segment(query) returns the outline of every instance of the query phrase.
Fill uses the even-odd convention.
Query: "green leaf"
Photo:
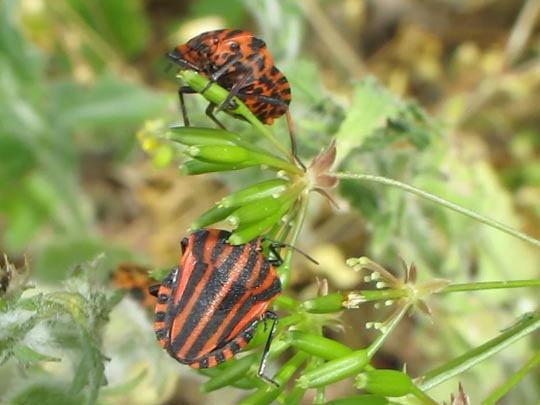
[[[114,73],[105,72],[92,87],[84,87],[71,81],[56,82],[52,88],[53,105],[57,108],[58,125],[63,129],[78,129],[82,128],[106,131],[101,133],[104,140],[111,141],[110,134],[116,128],[121,128],[127,125],[137,126],[145,119],[149,119],[165,112],[167,107],[167,99],[160,94],[128,82]],[[133,138],[133,134],[128,135]]]
[[[15,0],[5,0],[0,3],[0,55],[5,55],[6,59],[10,61],[13,67],[13,71],[16,72],[19,78],[30,81],[36,78],[43,67],[43,65],[33,45],[25,40],[23,33],[21,20],[21,13],[19,12],[20,2]]]
[[[11,249],[21,249],[25,247],[35,234],[49,219],[50,221],[56,207],[62,205],[62,198],[56,191],[54,187],[46,177],[37,172],[32,172],[31,174],[20,179],[18,186],[11,194],[7,194],[3,199],[0,199],[0,211],[6,213],[7,219],[6,224],[7,232],[5,237],[6,243]]]
[[[39,321],[40,316],[37,316],[31,309],[17,308],[17,300],[9,300],[11,306],[3,306],[2,311],[0,314],[0,366],[8,360],[14,355],[15,348],[19,342],[21,342],[29,331],[36,326]],[[34,306],[31,306],[35,309],[38,309]]]
[[[15,297],[5,306],[0,314],[0,353],[3,359],[7,353],[12,353],[21,361],[28,363],[47,361],[57,361],[59,357],[63,360],[57,367],[63,371],[51,376],[44,386],[38,379],[33,378],[30,385],[13,394],[14,402],[25,396],[32,397],[35,391],[43,393],[43,400],[36,403],[45,403],[50,397],[62,404],[64,395],[85,404],[95,404],[100,388],[105,384],[104,367],[105,357],[101,348],[101,340],[110,311],[118,301],[118,293],[113,293],[94,283],[97,274],[103,271],[104,261],[95,260],[89,263],[81,265],[64,284],[64,289],[47,293],[37,294],[27,298]],[[61,356],[49,356],[35,351],[36,346],[44,353],[61,353]],[[66,376],[70,376],[72,382],[66,381]]]
[[[3,134],[0,138],[0,169],[0,188],[3,190],[3,194],[9,191],[8,186],[9,185],[19,184],[21,180],[35,165],[35,158],[34,154],[27,144],[20,139],[8,134]]]
[[[400,145],[395,148],[397,153],[399,150],[415,152],[423,150],[431,144],[435,140],[439,140],[439,131],[430,119],[426,115],[420,106],[413,102],[403,102],[398,113],[394,118],[388,118],[384,126],[379,127],[369,136],[365,140],[360,147],[360,151],[367,152],[379,150],[389,147],[391,145]]]
[[[30,404],[51,405],[63,405],[86,404],[88,403],[82,394],[70,393],[63,384],[61,384],[49,381],[46,382],[42,381],[33,381],[22,389],[18,390],[14,395],[10,396],[7,403],[11,405],[26,405]]]
[[[395,118],[402,106],[402,102],[394,95],[378,84],[373,78],[369,78],[355,85],[354,91],[353,102],[347,113],[346,117],[336,135],[336,143],[337,153],[336,164],[339,165],[348,155],[354,148],[358,147],[377,129],[385,126],[388,119]]]
[[[47,361],[58,362],[62,360],[60,358],[42,354],[37,352],[31,348],[21,343],[15,345],[13,349],[13,354],[17,359],[19,361],[23,363],[30,363],[40,361]]]
[[[88,403],[91,404],[95,403],[101,387],[106,384],[106,379],[104,373],[104,362],[106,358],[102,353],[99,347],[93,343],[92,339],[89,335],[83,334],[80,348],[82,356],[78,365],[76,366],[75,373],[69,392],[75,394],[85,391],[87,393]]]

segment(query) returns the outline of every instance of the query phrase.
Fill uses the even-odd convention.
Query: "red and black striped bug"
[[[118,264],[116,269],[112,276],[112,280],[116,288],[121,289],[126,289],[131,297],[136,301],[140,302],[147,310],[155,308],[156,298],[149,293],[149,288],[156,284],[157,280],[149,276],[149,271],[146,267],[130,262],[123,262]]]
[[[271,301],[281,293],[281,283],[273,266],[275,262],[265,257],[262,252],[262,238],[257,238],[243,245],[231,245],[227,241],[231,233],[225,230],[203,229],[194,232],[182,240],[181,244],[183,253],[180,264],[170,272],[161,284],[150,288],[150,292],[157,296],[154,328],[158,342],[174,359],[193,368],[204,368],[213,367],[231,358],[246,346],[253,337],[259,322],[269,320],[273,322],[264,350],[258,373],[263,378],[275,384],[272,380],[263,375],[271,342],[277,326],[277,315],[267,309]]]
[[[274,119],[286,114],[291,140],[292,154],[300,165],[304,166],[297,156],[296,141],[289,110],[289,106],[291,99],[291,90],[287,79],[282,72],[277,69],[264,41],[247,31],[231,29],[222,29],[203,33],[178,46],[167,54],[168,58],[185,69],[193,69],[209,79],[211,83],[216,83],[225,88],[230,92],[225,101],[217,107],[218,111],[222,109],[229,114],[238,118],[231,110],[234,106],[233,97],[237,97],[242,100],[253,114],[262,122],[268,125],[273,123]],[[179,91],[179,97],[185,126],[189,126],[183,95],[196,92],[189,86],[180,86]],[[220,127],[224,128],[223,124],[215,117],[214,112],[216,105],[210,103],[206,110],[206,114]]]

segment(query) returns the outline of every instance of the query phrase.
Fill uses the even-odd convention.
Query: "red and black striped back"
[[[180,265],[167,276],[159,288],[154,327],[158,341],[169,354],[180,362],[195,368],[212,367],[230,358],[248,344],[255,332],[257,323],[264,317],[268,305],[281,291],[281,285],[275,270],[262,253],[260,237],[242,245],[235,246],[226,242],[231,233],[223,230],[205,229],[196,231],[182,241],[183,254]]]

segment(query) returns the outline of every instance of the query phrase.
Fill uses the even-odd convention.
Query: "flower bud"
[[[333,360],[350,354],[353,351],[349,347],[336,341],[319,335],[315,335],[296,330],[288,331],[288,336],[291,340],[291,345],[297,349],[326,360]]]
[[[267,197],[277,197],[287,189],[288,181],[283,179],[273,179],[267,181],[261,182],[249,187],[226,196],[219,203],[219,205],[224,207],[239,206]]]
[[[232,360],[228,362],[229,366],[214,377],[210,379],[202,385],[201,390],[203,392],[210,392],[232,384],[243,377],[245,377],[249,369],[255,360],[254,361],[254,356],[248,356],[237,360]]]
[[[233,164],[238,163],[243,164],[251,161],[249,151],[243,147],[228,145],[199,145],[195,146],[192,146],[187,149],[187,154],[196,159],[204,162],[222,164]],[[253,162],[253,165],[257,165],[257,162]]]
[[[180,167],[180,171],[185,175],[195,175],[207,173],[226,171],[239,170],[253,165],[249,164],[221,164],[209,163],[196,160],[190,160],[183,163]]]
[[[220,221],[224,220],[234,209],[234,207],[227,207],[229,208],[221,207],[217,207],[217,206],[210,209],[204,213],[191,224],[189,229],[192,230],[199,229],[213,224]]]
[[[278,211],[271,215],[259,221],[249,224],[245,226],[241,226],[229,237],[228,242],[234,245],[237,245],[245,243],[261,235],[269,228],[278,222],[289,209],[289,204],[284,204]]]
[[[339,293],[333,293],[308,300],[304,301],[302,305],[305,310],[310,313],[319,314],[332,313],[339,312],[344,310],[343,304],[344,298],[343,294]]]
[[[331,360],[316,369],[307,372],[297,380],[298,385],[303,388],[316,388],[325,386],[341,380],[355,375],[361,371],[370,361],[369,355],[367,350],[359,350],[353,352],[348,355],[335,360]]]
[[[185,127],[172,127],[166,137],[166,138],[175,142],[190,146],[217,146],[222,145],[237,146],[242,145],[242,140],[240,136],[235,133],[223,129],[211,128]]]
[[[398,397],[415,393],[418,389],[412,381],[410,377],[404,373],[400,371],[388,369],[375,369],[366,371],[357,376],[355,386],[359,389],[363,389],[369,393],[393,397]]]
[[[273,215],[281,209],[284,205],[288,207],[289,203],[286,199],[280,198],[275,198],[271,196],[243,205],[234,211],[227,219],[231,224],[247,224],[260,221],[263,219]]]

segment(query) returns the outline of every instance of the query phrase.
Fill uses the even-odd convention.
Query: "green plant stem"
[[[282,366],[273,379],[280,385],[276,387],[270,384],[266,384],[257,391],[242,400],[239,404],[242,405],[253,405],[270,404],[284,391],[286,384],[292,377],[303,363],[307,360],[309,356],[303,352],[298,352]]]
[[[540,280],[534,279],[536,280],[520,280],[504,281],[482,282],[469,283],[457,284],[449,285],[436,293],[450,293],[457,292],[474,291],[496,289],[512,288],[535,287],[540,287]]]
[[[456,204],[420,189],[398,181],[381,176],[362,174],[358,174],[346,172],[337,172],[333,175],[340,179],[345,179],[365,181],[382,184],[398,188],[422,198],[436,203],[444,207],[476,220],[484,224],[539,247],[540,247],[540,241],[497,221],[481,215],[476,212]]]
[[[220,106],[226,99],[229,94],[227,90],[215,83],[208,87],[209,79],[191,70],[181,70],[177,76],[196,91],[200,92],[205,98],[215,105]],[[288,158],[289,162],[294,162],[291,151],[287,150],[269,129],[269,128],[259,121],[256,117],[241,100],[235,97],[234,100],[238,107],[230,111],[240,115],[251,124],[281,153]],[[304,174],[302,169],[293,164],[289,170],[297,174]]]
[[[300,302],[296,300],[291,297],[283,295],[279,295],[274,301],[274,305],[275,303],[281,310],[285,310],[289,312],[293,313],[297,312],[300,305]]]
[[[263,124],[248,110],[249,113],[244,113],[243,115],[246,120],[251,124],[283,154],[288,157],[290,161],[294,161],[293,160],[291,152],[286,149],[279,141],[268,127]],[[303,171],[299,168],[295,166],[297,170],[294,171],[298,174],[301,174]]]
[[[494,405],[512,388],[527,375],[530,373],[533,368],[537,367],[540,363],[540,350],[516,373],[507,381],[500,387],[496,390],[487,398],[481,403],[484,405]]]
[[[419,389],[415,386],[414,389],[412,393],[416,398],[420,400],[422,404],[429,405],[438,405],[438,402],[437,402],[423,391]]]
[[[497,353],[522,338],[529,335],[540,328],[540,314],[537,313],[523,317],[517,324],[507,329],[497,337],[450,361],[435,369],[430,371],[424,375],[422,383],[418,387],[423,390],[427,390],[444,382],[460,374]]]
[[[297,215],[294,217],[291,236],[291,245],[295,246],[296,242],[299,238],[302,227],[306,216],[308,205],[309,198],[307,194],[302,194],[304,195],[299,196],[299,206]],[[288,271],[283,274],[281,280],[282,284],[282,288],[285,290],[287,286],[290,279],[290,266]],[[284,261],[289,263],[291,262],[294,251],[290,248]]]
[[[407,304],[402,307],[396,315],[392,316],[388,323],[383,330],[381,327],[380,329],[382,333],[375,339],[367,349],[368,355],[371,359],[382,346],[386,340],[397,326],[403,317],[407,312],[410,306],[411,305]]]

